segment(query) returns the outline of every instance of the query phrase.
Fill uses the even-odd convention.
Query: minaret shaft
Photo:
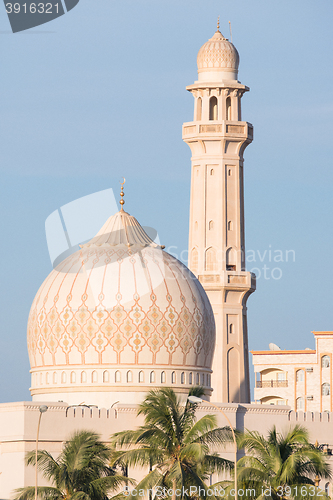
[[[251,124],[241,121],[241,96],[249,89],[235,80],[229,82],[213,83],[205,83],[199,81],[187,88],[195,97],[194,121],[183,124],[183,140],[191,147],[192,157],[189,249],[189,266],[193,273],[198,276],[212,304],[216,325],[216,342],[212,373],[213,401],[250,403],[246,302],[248,297],[255,289],[255,278],[245,270],[244,190],[243,175],[243,153],[247,145],[252,142],[253,129]]]

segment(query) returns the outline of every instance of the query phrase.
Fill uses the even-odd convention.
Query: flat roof
[[[316,350],[306,349],[304,350],[281,350],[273,351],[269,350],[255,351],[249,351],[253,354],[276,355],[276,354],[280,355],[287,354],[316,354]]]
[[[315,335],[332,335],[333,337],[333,331],[314,331],[310,332],[313,333]]]

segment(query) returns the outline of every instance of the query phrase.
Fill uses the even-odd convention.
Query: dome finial
[[[220,31],[220,16],[218,16],[217,27],[217,31]]]
[[[121,184],[121,194],[120,192],[121,200],[120,198],[121,211],[123,211],[123,206],[125,202],[123,198],[124,196],[124,185],[126,181],[126,180],[123,176],[123,182],[119,184]]]

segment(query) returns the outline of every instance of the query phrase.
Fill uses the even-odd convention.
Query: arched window
[[[62,372],[61,378],[61,382],[64,383],[66,383],[67,379],[66,373],[64,372]]]
[[[234,333],[234,325],[231,323],[229,326],[229,333],[232,334]]]
[[[330,357],[327,355],[326,355],[322,357],[321,364],[322,368],[329,368],[330,366]]]
[[[171,377],[171,383],[176,383],[176,374],[173,370]]]
[[[217,270],[216,254],[216,250],[212,247],[211,247],[207,249],[205,255],[205,270],[208,271],[213,271]]]
[[[43,375],[44,374],[40,373],[40,385],[44,384],[43,383]]]
[[[206,384],[209,388],[210,383],[209,382],[209,374],[207,374],[206,377]]]
[[[127,373],[126,380],[127,378],[127,382],[132,382],[133,376],[132,378],[132,373],[133,372],[129,371]]]
[[[75,372],[71,372],[71,374],[70,379],[71,383],[76,383],[76,374]]]
[[[155,373],[153,370],[150,374],[150,383],[155,383]]]
[[[218,118],[218,102],[216,97],[214,96],[210,98],[209,105],[209,119],[212,120],[217,120]]]
[[[166,381],[166,375],[164,371],[162,371],[161,374],[161,383],[165,383]]]
[[[115,373],[115,382],[119,383],[120,381],[121,383],[121,373],[118,369]]]
[[[196,248],[193,248],[191,252],[191,270],[194,272],[192,273],[197,273],[198,269],[198,252]]]
[[[103,381],[104,383],[108,383],[109,381],[109,373],[108,371],[104,371],[103,374]]]
[[[231,121],[231,99],[229,96],[226,100],[226,120]]]
[[[184,384],[185,382],[185,374],[183,371],[181,374],[181,384]]]
[[[214,174],[214,169],[211,169],[210,171],[210,175],[213,176]]]
[[[304,370],[297,370],[296,375],[296,381],[299,382],[304,382],[304,378],[305,378],[304,374]]]
[[[57,374],[55,371],[53,374],[53,384],[57,384]]]
[[[98,379],[97,373],[98,372],[94,371],[93,370],[91,378],[92,382],[93,383],[97,383]]]
[[[231,176],[232,174],[232,170],[230,169],[228,169],[228,176]]]
[[[197,100],[197,118],[196,116],[197,121],[200,121],[202,118],[202,99],[199,97]]]
[[[209,221],[209,230],[213,230],[214,226],[214,222],[212,221],[213,220]]]
[[[196,376],[196,384],[199,385],[200,381],[199,377],[199,373],[197,373]]]
[[[138,379],[139,383],[143,383],[144,381],[144,373],[145,372],[141,371],[140,370]]]
[[[87,376],[85,371],[84,371],[82,372],[81,373],[81,383],[86,383],[87,381]]]
[[[300,397],[296,399],[296,410],[304,410],[304,398]]]
[[[228,221],[228,231],[231,231],[233,228],[232,221]]]
[[[46,374],[46,384],[49,384],[50,382],[50,376],[48,372]]]
[[[202,372],[201,377],[201,385],[204,386],[204,375]]]
[[[322,396],[329,396],[330,394],[330,384],[328,383],[323,383],[322,386]]]
[[[194,373],[190,372],[189,377],[189,384],[192,385],[193,381],[193,374]]]

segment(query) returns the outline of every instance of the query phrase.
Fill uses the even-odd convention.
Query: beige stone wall
[[[39,413],[39,404],[28,402],[0,404],[0,499],[9,499],[15,488],[34,485],[34,468],[24,466],[24,457],[26,452],[35,449],[36,432]],[[40,448],[46,449],[55,456],[60,453],[63,443],[76,430],[89,429],[101,434],[103,440],[107,442],[111,434],[119,431],[134,428],[142,424],[143,420],[136,416],[136,407],[132,405],[119,405],[115,408],[109,409],[96,409],[70,408],[66,417],[66,404],[48,403],[49,409],[42,417],[40,432]],[[297,423],[302,423],[309,431],[312,442],[318,440],[319,444],[327,444],[329,448],[333,448],[333,413],[292,412],[287,406],[223,404],[219,406],[228,416],[233,426],[241,430],[246,429],[257,430],[265,435],[274,424],[280,432]],[[198,419],[205,413],[216,414],[219,427],[228,425],[222,413],[218,413],[205,402],[200,408],[197,414]],[[231,445],[220,452],[228,459],[233,460],[233,447]],[[130,470],[129,475],[139,480],[144,472],[139,470]],[[45,485],[43,478],[39,476],[39,485]]]

